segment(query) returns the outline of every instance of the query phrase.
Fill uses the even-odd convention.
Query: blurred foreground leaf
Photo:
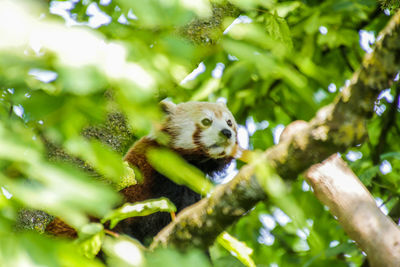
[[[66,147],[69,152],[83,159],[103,175],[107,178],[116,183],[120,183],[122,177],[126,176],[128,170],[124,164],[121,156],[117,153],[109,149],[108,147],[96,140],[92,140],[88,141],[81,137],[79,138],[71,139],[66,143]]]
[[[256,266],[254,262],[251,257],[253,250],[247,246],[244,242],[241,242],[226,232],[223,232],[222,234],[218,236],[217,241],[219,244],[229,251],[234,254],[234,256],[238,258],[245,266],[250,267],[254,267]]]
[[[204,196],[213,189],[213,185],[209,179],[205,178],[204,174],[200,170],[193,166],[189,164],[177,154],[169,150],[165,149],[151,149],[147,154],[149,161],[154,168],[159,172],[169,178],[176,183],[180,185],[185,185],[194,191]]]
[[[28,266],[33,267],[50,266],[59,267],[63,266],[80,267],[98,267],[105,266],[97,259],[89,259],[79,253],[77,246],[69,242],[58,240],[34,233],[26,232],[28,233],[0,233],[0,258],[1,266]]]
[[[138,242],[131,238],[126,236],[112,237],[106,236],[104,239],[103,250],[106,255],[107,266],[120,267],[139,267],[144,266],[145,263],[141,245]]]
[[[160,25],[167,27],[182,25],[187,23],[196,16],[205,17],[211,15],[210,4],[207,0],[201,0],[193,2],[189,2],[180,0],[173,0],[168,2],[156,0],[153,0],[144,2],[138,1],[118,0],[122,7],[126,8],[126,10],[132,9],[139,19],[139,23],[146,27],[156,26]]]
[[[105,235],[103,225],[98,223],[91,223],[83,226],[78,232],[79,238],[75,241],[79,246],[81,253],[89,259],[93,259],[99,252],[102,246],[102,243]]]
[[[176,207],[171,201],[166,198],[155,199],[147,200],[142,202],[128,203],[125,204],[121,207],[115,210],[114,210],[102,219],[102,224],[110,220],[110,228],[114,228],[120,221],[131,217],[142,216],[146,216],[156,212],[176,212]]]

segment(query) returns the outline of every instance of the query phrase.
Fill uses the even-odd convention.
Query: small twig
[[[172,222],[173,221],[177,220],[176,219],[176,213],[174,212],[170,212]]]
[[[104,232],[112,236],[117,238],[117,237],[121,236],[119,234],[110,230],[106,229],[104,229]]]

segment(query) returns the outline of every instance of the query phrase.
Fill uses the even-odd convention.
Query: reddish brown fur
[[[61,237],[70,238],[75,238],[77,237],[77,233],[74,229],[58,218],[55,218],[53,221],[48,224],[46,228],[46,232],[52,235]]]

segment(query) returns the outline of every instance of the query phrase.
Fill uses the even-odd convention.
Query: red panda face
[[[167,118],[165,128],[167,132],[171,135],[171,147],[175,149],[197,151],[215,159],[227,157],[235,157],[238,151],[237,138],[237,125],[235,120],[228,108],[222,103],[194,102],[187,102],[176,105],[170,102],[163,101],[162,104],[167,113]]]

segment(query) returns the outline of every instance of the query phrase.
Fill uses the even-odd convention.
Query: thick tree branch
[[[366,135],[365,121],[372,115],[375,100],[380,91],[389,87],[400,67],[400,11],[393,17],[386,27],[380,34],[374,52],[366,56],[360,69],[353,76],[350,85],[346,87],[336,99],[334,103],[320,110],[311,122],[303,125],[296,130],[295,134],[265,152],[262,157],[272,165],[280,176],[287,179],[293,179],[300,173],[314,164],[322,161],[332,154],[346,149],[362,142]],[[241,169],[239,173],[230,183],[221,186],[208,198],[180,213],[175,221],[170,224],[155,237],[152,247],[163,245],[173,245],[184,249],[189,246],[206,247],[229,225],[233,223],[259,201],[265,197],[256,181],[253,166],[249,165]]]
[[[346,232],[360,247],[366,254],[371,266],[400,266],[400,230],[389,217],[385,216],[376,205],[375,201],[368,191],[343,160],[336,153],[320,164],[316,164],[309,169],[306,174],[306,178],[314,190],[314,195],[324,204],[329,207],[331,213],[335,216]]]

